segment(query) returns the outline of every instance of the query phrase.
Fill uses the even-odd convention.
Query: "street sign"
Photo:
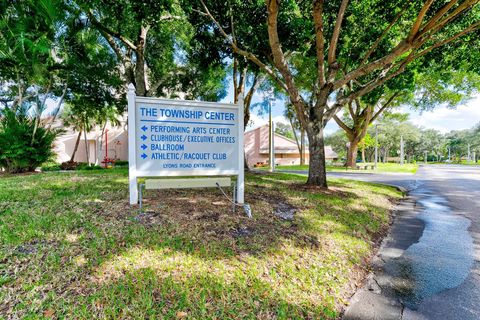
[[[243,118],[243,101],[237,105],[232,104],[164,99],[135,96],[134,86],[130,84],[128,94],[129,175],[130,183],[130,203],[135,205],[138,201],[138,177],[223,176],[237,175],[237,201],[243,204],[244,181]]]

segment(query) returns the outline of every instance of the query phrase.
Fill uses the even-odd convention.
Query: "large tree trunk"
[[[137,62],[135,66],[135,85],[136,95],[141,96],[146,96],[147,92],[146,84],[145,79],[145,71],[144,58],[143,53],[137,52],[136,56],[137,58]]]
[[[368,151],[366,153],[368,161],[369,162],[374,162],[374,150],[368,149]],[[381,154],[379,154],[380,158],[377,160],[380,160],[381,156]]]
[[[356,162],[358,150],[358,146],[359,142],[358,139],[355,139],[351,141],[349,147],[347,151],[347,161],[346,165],[353,168],[356,166]]]
[[[146,40],[149,27],[141,26],[140,32],[137,39],[136,43],[135,58],[136,56],[135,69],[135,83],[136,95],[141,96],[147,96],[147,75],[145,67],[145,52]]]
[[[310,154],[309,169],[307,184],[319,186],[324,188],[328,188],[326,176],[325,154],[324,141],[323,131],[323,127],[319,126],[312,125],[307,131],[309,142],[309,150]]]
[[[74,160],[75,155],[78,149],[79,143],[81,138],[82,130],[80,130],[76,140],[75,146],[71,157],[70,162],[73,162]]]

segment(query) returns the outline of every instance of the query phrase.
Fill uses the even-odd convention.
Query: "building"
[[[106,156],[110,159],[121,160],[128,160],[128,135],[126,125],[126,116],[120,120],[120,126],[115,126],[107,125],[104,129],[96,127],[90,132],[86,133],[86,144],[84,132],[81,134],[77,150],[75,154],[74,162],[87,162],[87,155],[85,143],[88,148],[89,161],[93,164],[101,165]],[[65,132],[58,137],[54,143],[54,151],[57,155],[56,160],[59,163],[70,160],[76,145],[79,133],[69,128],[63,127],[61,120],[57,120],[55,127],[62,128]]]
[[[251,167],[258,164],[267,164],[269,157],[269,125],[265,125],[245,133],[245,155],[247,163]],[[275,133],[274,136],[274,143],[275,165],[296,165],[300,164],[300,154],[296,142],[279,134]],[[329,161],[337,160],[338,156],[332,149],[330,146],[325,146],[325,150],[326,160]],[[309,164],[309,153],[308,148],[306,148],[305,155],[305,163]]]

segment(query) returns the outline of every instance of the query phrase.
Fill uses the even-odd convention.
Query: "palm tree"
[[[85,142],[85,149],[86,153],[87,163],[89,163],[89,159],[88,146],[86,134],[91,131],[95,123],[93,120],[93,118],[88,115],[87,111],[83,110],[79,110],[68,103],[63,110],[60,117],[65,127],[71,127],[74,131],[78,131],[78,134],[73,152],[71,157],[70,162],[73,162],[78,148],[82,133],[84,134]]]
[[[107,106],[99,110],[95,118],[96,124],[100,126],[102,129],[101,133],[100,150],[102,150],[103,144],[103,138],[106,128],[107,124],[110,122],[111,125],[116,127],[120,126],[121,122],[120,123],[119,117],[120,113],[116,107],[112,105],[113,106]]]

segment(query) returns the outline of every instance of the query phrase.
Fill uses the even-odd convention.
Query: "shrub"
[[[104,168],[100,166],[96,165],[91,165],[93,166],[87,166],[80,169],[80,168],[76,170],[103,170]]]
[[[115,160],[115,167],[128,167],[129,164],[128,161],[121,160],[117,160],[116,162]]]
[[[0,166],[10,173],[17,173],[33,171],[38,167],[52,158],[54,154],[52,150],[52,143],[61,131],[56,130],[48,130],[40,125],[35,129],[35,120],[28,117],[26,113],[16,113],[9,109],[4,109],[0,117]]]
[[[59,164],[54,163],[50,163],[46,165],[43,165],[41,168],[41,170],[42,172],[55,171],[63,170]]]
[[[73,161],[69,161],[61,163],[60,168],[63,170],[75,170],[78,166],[79,164],[77,162]]]
[[[83,170],[89,167],[88,163],[84,162],[79,162],[75,169],[76,170]]]
[[[99,170],[103,169],[103,167],[96,165],[90,165],[89,167],[89,164],[85,162],[81,162],[80,161],[74,169],[75,170]]]

